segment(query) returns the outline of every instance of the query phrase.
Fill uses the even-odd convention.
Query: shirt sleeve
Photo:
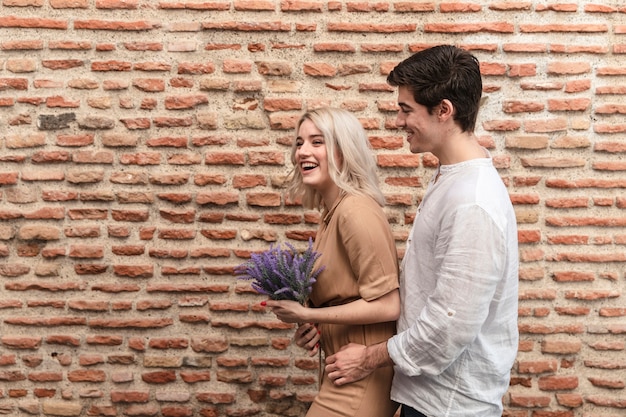
[[[364,204],[361,200],[354,198],[339,215],[339,233],[353,272],[356,277],[360,296],[368,302],[384,295],[399,287],[398,278],[398,257],[391,229],[383,210],[376,203]]]
[[[401,373],[411,376],[426,374],[437,375],[447,368],[476,339],[489,313],[490,305],[502,276],[506,255],[504,231],[500,230],[490,216],[480,206],[472,204],[460,207],[444,221],[436,241],[435,260],[436,287],[416,320],[405,330],[389,340],[387,346],[391,358]],[[406,271],[405,280],[416,279],[410,275],[412,271]]]

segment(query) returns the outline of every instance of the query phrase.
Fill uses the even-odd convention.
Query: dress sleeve
[[[399,287],[398,280],[398,257],[391,229],[383,210],[374,202],[366,205],[362,200],[355,198],[339,213],[339,233],[353,272],[356,278],[360,296],[368,302],[384,295]]]

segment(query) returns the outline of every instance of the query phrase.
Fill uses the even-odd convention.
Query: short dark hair
[[[478,59],[466,50],[450,45],[439,45],[416,53],[398,64],[390,73],[387,78],[387,83],[393,86],[406,86],[412,93],[416,102],[427,107],[429,113],[444,99],[450,100],[456,109],[453,119],[459,123],[463,131],[474,132],[482,91],[482,81]]]

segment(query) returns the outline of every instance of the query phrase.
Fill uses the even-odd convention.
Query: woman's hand
[[[308,350],[309,356],[314,356],[318,353],[320,345],[319,343],[320,339],[320,332],[314,324],[304,323],[299,325],[299,326],[295,333],[294,338],[296,345],[303,348]]]
[[[298,323],[298,327],[294,335],[294,340],[297,346],[304,348],[308,351],[309,356],[313,356],[317,354],[320,348],[320,333],[318,329],[314,324],[308,323],[307,313],[310,309],[301,305],[300,303],[293,301],[286,301],[268,300],[261,303],[261,305],[269,307],[279,320],[288,323]]]
[[[289,301],[283,300],[279,301],[273,300],[267,300],[265,303],[277,317],[280,320],[287,323],[302,323],[308,321],[306,314],[309,309],[294,301]]]

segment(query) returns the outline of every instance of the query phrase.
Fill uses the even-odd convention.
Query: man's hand
[[[334,383],[336,385],[344,385],[364,378],[373,372],[375,368],[370,368],[366,365],[367,359],[367,346],[351,343],[344,346],[335,354],[326,358],[326,363],[325,372]]]

